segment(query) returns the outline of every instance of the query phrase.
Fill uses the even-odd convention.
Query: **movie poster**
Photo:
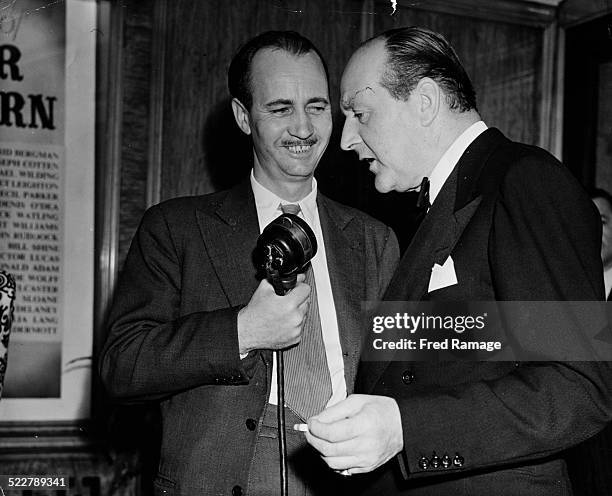
[[[32,414],[37,418],[41,414],[29,411],[38,399],[53,399],[44,415],[54,418],[70,418],[81,415],[66,403],[86,394],[85,405],[89,402],[88,386],[91,364],[93,269],[93,202],[94,152],[93,148],[95,41],[95,1],[0,0],[0,267],[13,275],[17,284],[14,320],[10,339],[8,365],[0,408],[0,420],[4,420],[2,413],[5,409],[8,417]],[[78,20],[77,11],[91,13],[77,22],[70,22],[71,15]]]

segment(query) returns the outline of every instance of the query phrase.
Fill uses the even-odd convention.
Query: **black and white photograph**
[[[612,306],[612,142],[612,0],[0,0],[0,496],[612,496]]]

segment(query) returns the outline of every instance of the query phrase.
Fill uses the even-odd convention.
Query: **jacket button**
[[[423,456],[419,459],[418,464],[419,468],[420,468],[423,470],[427,470],[429,466],[429,460],[424,456]]]
[[[441,461],[443,469],[444,468],[448,468],[452,465],[452,461],[449,455],[447,454],[446,454],[442,457]]]
[[[254,431],[256,428],[257,424],[255,420],[251,418],[248,418],[246,421],[246,426],[250,431]]]
[[[414,382],[415,378],[414,374],[412,370],[407,370],[403,372],[402,376],[402,380],[404,384],[408,385]]]
[[[462,467],[464,464],[464,458],[457,453],[453,459],[453,465],[457,467]]]
[[[237,485],[232,488],[232,496],[242,496],[243,494],[243,492],[241,486]]]
[[[431,467],[435,469],[439,468],[439,467],[441,464],[441,460],[434,452],[432,457],[430,460]]]

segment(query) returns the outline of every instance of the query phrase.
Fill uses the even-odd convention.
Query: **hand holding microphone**
[[[317,250],[317,242],[314,234],[306,222],[294,214],[282,214],[268,225],[259,236],[254,256],[256,266],[266,274],[266,279],[262,280],[246,307],[238,313],[238,332],[240,352],[246,353],[254,349],[281,349],[289,347],[299,342],[303,322],[308,308],[310,288],[304,281],[303,272]]]
[[[294,289],[284,296],[278,296],[273,287],[266,279],[262,280],[252,297],[247,306],[240,310],[238,317],[238,332],[240,353],[244,354],[254,349],[281,349],[289,347],[299,342],[303,323],[308,307],[310,291],[310,286],[304,283],[304,274],[299,274]]]

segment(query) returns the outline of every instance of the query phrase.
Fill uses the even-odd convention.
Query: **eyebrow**
[[[329,104],[329,100],[327,98],[321,97],[312,97],[314,98],[310,98],[307,102],[307,104],[318,103],[322,103],[327,105]]]
[[[295,101],[288,99],[277,99],[272,101],[265,104],[265,107],[268,108],[280,105],[293,105]],[[306,103],[307,105],[315,103],[322,103],[329,106],[329,100],[323,97],[314,97],[309,99]]]
[[[363,88],[355,91],[352,97],[348,98],[344,98],[341,100],[341,104],[342,108],[347,109],[351,108],[353,105],[354,101],[358,94],[363,92],[367,90],[369,90],[375,93],[371,86],[367,86]]]

